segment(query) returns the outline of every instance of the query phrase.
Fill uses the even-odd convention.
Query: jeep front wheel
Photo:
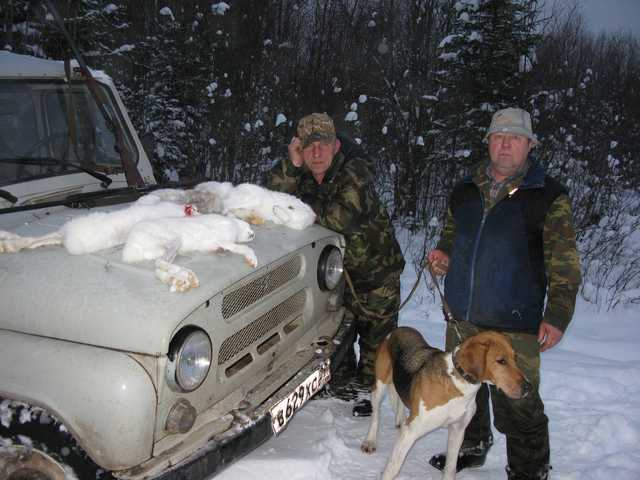
[[[42,480],[89,479],[114,480],[113,476],[96,465],[76,442],[65,426],[45,410],[25,403],[0,398],[0,480]]]
[[[10,447],[4,451],[0,450],[0,478],[8,480],[65,480],[65,472],[62,466],[50,456],[43,452],[35,449],[22,446]]]

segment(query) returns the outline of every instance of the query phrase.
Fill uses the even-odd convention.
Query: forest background
[[[482,140],[493,111],[515,105],[531,112],[540,144],[533,152],[549,171],[569,187],[584,273],[583,297],[608,308],[623,303],[640,303],[640,244],[632,238],[640,228],[640,39],[630,33],[590,33],[575,2],[547,5],[541,0],[228,0],[224,2],[197,0],[53,0],[90,67],[106,71],[114,79],[161,181],[166,167],[175,167],[183,179],[262,183],[269,168],[283,156],[300,117],[315,110],[329,113],[340,129],[366,148],[380,193],[398,227],[426,233],[427,242],[433,243],[440,231],[451,187],[478,161],[487,157]],[[0,0],[0,48],[19,53],[60,60],[69,55],[68,46],[40,1]]]

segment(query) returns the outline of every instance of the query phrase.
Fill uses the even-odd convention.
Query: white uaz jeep
[[[268,223],[255,227],[256,237],[250,244],[258,256],[259,268],[253,269],[236,254],[193,255],[179,262],[197,273],[201,286],[186,293],[173,293],[154,277],[152,265],[122,263],[120,248],[87,255],[72,255],[59,245],[0,255],[0,479],[43,478],[53,480],[68,478],[205,478],[280,431],[297,411],[327,381],[330,361],[334,367],[353,330],[343,318],[341,282],[343,237],[316,225],[300,231]],[[0,52],[0,230],[24,236],[39,236],[57,229],[71,218],[91,212],[120,210],[155,186],[152,169],[111,80],[104,74],[95,74],[101,102],[97,102],[76,65]],[[131,186],[132,171],[139,174],[145,183]]]

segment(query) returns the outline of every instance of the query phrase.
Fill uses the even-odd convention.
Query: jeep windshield
[[[116,145],[116,137],[94,100],[85,82],[13,81],[0,81],[0,187],[41,178],[76,173],[82,170],[113,174],[122,172],[123,166]],[[108,90],[99,85],[106,99],[104,107],[115,121],[122,121],[118,117]],[[124,140],[129,152],[137,152],[132,146],[132,140],[125,134]],[[133,162],[137,163],[138,158],[132,158]]]

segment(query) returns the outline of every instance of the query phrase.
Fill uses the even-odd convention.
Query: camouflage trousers
[[[550,458],[548,419],[544,412],[544,405],[539,394],[540,372],[540,355],[537,335],[522,333],[502,332],[510,338],[517,355],[518,365],[531,383],[533,388],[530,394],[523,399],[515,400],[511,399],[494,387],[483,384],[476,397],[477,412],[466,429],[463,446],[477,445],[480,441],[489,439],[491,432],[491,424],[489,403],[491,399],[495,426],[498,431],[505,434],[507,442],[507,455],[510,471],[514,473],[516,478],[539,478],[537,473],[545,471],[549,464]],[[451,350],[468,337],[484,330],[467,322],[457,322],[457,330],[451,322],[447,326],[446,349]]]
[[[359,359],[357,363],[354,349],[352,344],[343,362],[333,376],[333,389],[337,396],[349,397],[349,393],[341,394],[346,389],[353,393],[354,389],[363,392],[370,391],[374,381],[375,354],[378,346],[384,339],[398,324],[398,317],[397,313],[388,318],[383,319],[368,315],[362,311],[361,304],[366,309],[379,315],[387,315],[398,310],[400,303],[400,272],[394,272],[388,276],[382,286],[367,292],[357,292],[357,303],[349,287],[345,289],[344,306],[351,311],[355,320],[359,349]]]

